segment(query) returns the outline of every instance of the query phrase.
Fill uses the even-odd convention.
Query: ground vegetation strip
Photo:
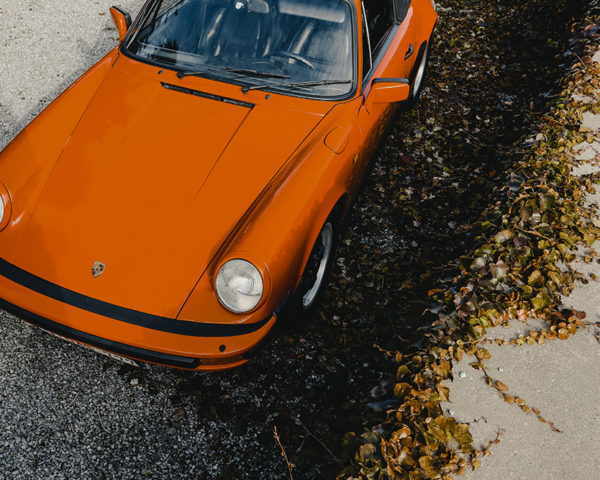
[[[549,340],[566,339],[580,329],[599,325],[585,321],[586,313],[561,308],[562,298],[570,294],[577,281],[590,281],[568,266],[576,257],[574,250],[579,247],[584,262],[595,262],[596,252],[591,248],[599,235],[593,204],[586,202],[586,195],[596,193],[596,174],[574,175],[572,170],[577,164],[575,153],[597,139],[581,122],[586,112],[597,114],[600,109],[597,98],[598,69],[592,58],[598,43],[597,5],[551,4],[545,10],[564,20],[569,37],[556,59],[571,59],[571,63],[557,68],[563,78],[557,82],[562,90],[556,88],[538,95],[547,100],[537,113],[533,101],[520,107],[528,133],[511,143],[497,143],[500,167],[486,172],[492,187],[477,220],[463,225],[463,230],[472,233],[472,241],[464,253],[444,265],[442,275],[436,275],[426,294],[430,301],[412,328],[421,335],[407,334],[403,345],[385,353],[398,368],[393,382],[396,405],[388,405],[386,421],[361,436],[362,444],[355,458],[361,464],[359,478],[449,478],[480,466],[482,457],[491,453],[491,447],[500,441],[502,430],[485,445],[474,446],[468,425],[459,423],[441,409],[441,403],[448,400],[450,391],[444,381],[452,379],[452,364],[467,355],[472,357],[471,367],[482,370],[485,382],[507,402],[534,416],[556,433],[561,433],[558,427],[539,410],[508,390],[506,385],[490,376],[485,365],[491,354],[484,346],[491,342],[505,345],[542,344]],[[544,326],[512,340],[484,338],[487,328],[532,317],[544,320]],[[523,22],[530,8],[543,6],[544,2],[528,2],[512,9]],[[512,108],[528,98],[521,94],[503,102]]]

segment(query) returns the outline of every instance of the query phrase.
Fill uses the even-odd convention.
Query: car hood
[[[91,297],[133,309],[174,318],[200,276],[241,217],[301,142],[320,121],[320,115],[235,102],[182,88],[174,88],[155,80],[112,69],[97,91],[65,146],[36,202],[17,249],[16,262],[20,267],[46,280]],[[98,261],[106,266],[103,274],[94,279],[91,268]]]

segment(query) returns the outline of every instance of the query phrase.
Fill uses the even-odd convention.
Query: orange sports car
[[[134,22],[116,6],[111,9],[120,37],[120,44],[61,95],[0,153],[0,306],[43,329],[111,355],[193,370],[213,370],[242,365],[283,314],[300,315],[315,306],[331,261],[339,228],[398,106],[418,99],[427,65],[430,38],[437,19],[435,4],[430,0],[147,0]]]

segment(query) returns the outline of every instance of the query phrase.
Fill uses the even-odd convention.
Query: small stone
[[[132,378],[129,383],[133,386],[137,386],[139,383],[139,379],[135,378]]]
[[[466,378],[467,376],[468,375],[464,372],[460,372],[459,375],[460,378]]]
[[[504,370],[503,369],[499,367],[498,370],[499,372],[503,372]]]

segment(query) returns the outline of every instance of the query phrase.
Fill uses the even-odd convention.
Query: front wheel
[[[318,296],[325,281],[333,251],[333,245],[334,239],[333,235],[334,229],[333,225],[331,221],[327,221],[322,229],[312,250],[300,283],[299,292],[301,296],[302,309],[306,311],[312,308]]]
[[[429,44],[425,49],[414,79],[413,85],[413,89],[412,96],[417,100],[421,93],[426,72],[428,64],[429,54]]]
[[[287,322],[298,325],[304,323],[305,319],[315,308],[326,284],[331,265],[334,258],[339,225],[337,220],[333,214],[327,220],[323,226],[313,246],[297,289],[291,299],[286,310],[285,315]]]
[[[423,89],[423,85],[429,61],[430,45],[428,41],[425,47],[412,74],[411,91],[411,95],[407,102],[407,106],[410,108],[414,107],[418,101]]]

